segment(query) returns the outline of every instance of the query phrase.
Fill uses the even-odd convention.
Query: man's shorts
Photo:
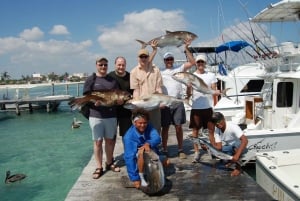
[[[108,118],[102,119],[98,118],[90,117],[89,120],[90,127],[92,131],[92,138],[94,141],[97,140],[103,140],[104,138],[109,139],[114,139],[116,138],[117,128],[117,118]]]
[[[185,123],[186,123],[186,117],[184,104],[181,102],[182,103],[175,104],[170,107],[166,107],[162,109],[161,110],[161,125],[162,127],[166,127],[173,124],[174,125],[181,125]]]

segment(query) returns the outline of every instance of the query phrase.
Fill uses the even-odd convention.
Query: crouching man
[[[229,155],[233,156],[231,163],[236,163],[235,169],[231,172],[231,176],[237,176],[241,174],[241,166],[237,163],[239,160],[242,154],[247,152],[247,148],[246,147],[248,143],[248,140],[244,133],[239,126],[231,122],[226,122],[226,121],[223,114],[219,112],[214,112],[211,120],[215,127],[213,134],[214,135],[210,134],[209,138],[212,145],[217,149]]]

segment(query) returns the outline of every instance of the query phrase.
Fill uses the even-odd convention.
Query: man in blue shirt
[[[133,124],[128,130],[123,138],[124,142],[125,151],[124,152],[124,158],[126,165],[129,178],[133,183],[136,188],[140,188],[142,186],[146,186],[148,185],[143,176],[144,169],[143,152],[149,152],[151,149],[157,153],[158,153],[158,145],[162,142],[158,132],[149,122],[149,113],[145,110],[140,108],[132,112],[132,122]]]

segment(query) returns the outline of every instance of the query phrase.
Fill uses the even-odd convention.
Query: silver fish
[[[151,152],[145,152],[143,153],[144,161],[144,171],[145,179],[149,186],[141,188],[141,190],[145,193],[150,195],[153,194],[158,193],[164,187],[165,183],[165,176],[163,166],[160,160],[158,155],[152,150],[149,151]]]
[[[213,155],[218,158],[224,160],[232,160],[233,156],[229,155],[218,150],[203,138],[196,138],[199,140],[200,144],[204,144],[208,149],[208,151],[209,151],[211,155]]]
[[[124,108],[132,110],[132,109],[139,108],[144,108],[144,109],[149,111],[159,107],[160,105],[171,106],[171,105],[185,101],[185,100],[178,99],[174,97],[162,94],[155,93],[148,96],[144,96],[139,98],[140,99],[132,99],[128,101],[124,104]]]
[[[131,99],[133,97],[132,96],[129,92],[121,90],[115,89],[111,90],[105,90],[93,91],[90,93],[82,97],[75,98],[68,103],[71,106],[72,110],[80,109],[81,107],[90,102],[91,103],[95,103],[96,101],[100,101],[101,105],[109,107],[115,105],[118,100],[121,100],[126,101]]]
[[[177,81],[187,86],[191,85],[195,90],[204,94],[214,94],[215,92],[215,90],[214,90],[207,86],[207,85],[201,78],[197,76],[192,73],[188,72],[177,72],[172,75],[172,78]],[[227,90],[231,89],[229,87],[221,92],[222,94],[223,95],[228,98],[226,95]]]
[[[184,44],[184,41],[187,40],[193,40],[198,37],[197,36],[196,34],[186,31],[176,31],[172,32],[170,31],[166,31],[166,34],[155,38],[149,41],[150,42],[145,42],[141,40],[135,40],[142,44],[142,49],[143,49],[148,45],[150,45],[153,40],[157,40],[158,42],[157,46],[161,48],[168,46],[174,46],[179,47]]]

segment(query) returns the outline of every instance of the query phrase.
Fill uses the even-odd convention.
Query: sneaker
[[[200,160],[200,153],[199,152],[195,152],[194,158],[192,162],[193,163],[198,163]]]
[[[181,150],[178,152],[178,157],[181,159],[186,159],[187,157],[185,153]]]

